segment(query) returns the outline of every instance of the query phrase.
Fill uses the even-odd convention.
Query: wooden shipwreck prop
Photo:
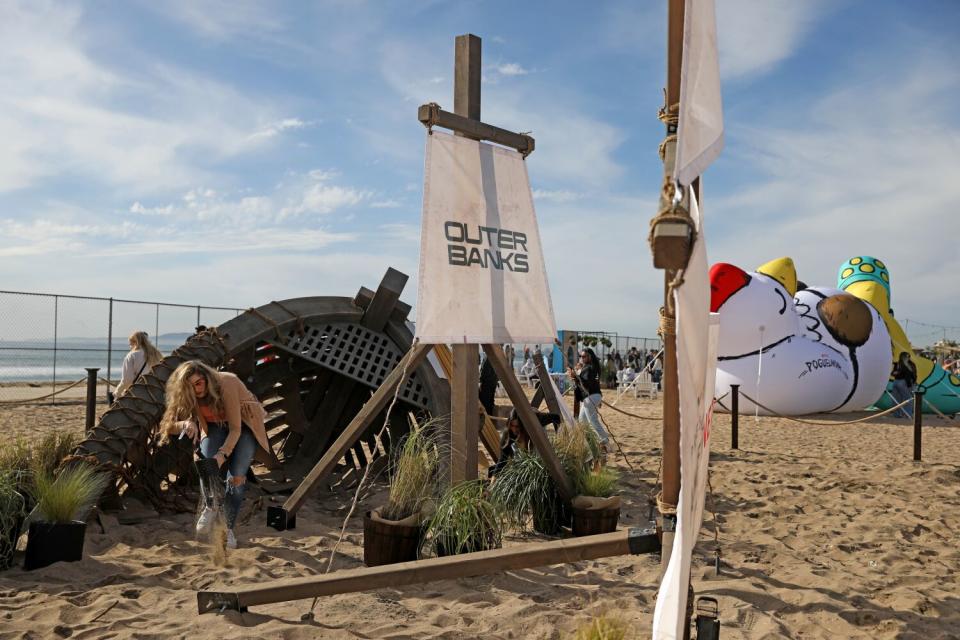
[[[406,320],[411,307],[398,300],[408,276],[389,268],[376,292],[361,288],[356,297],[309,297],[275,302],[253,309],[214,329],[205,330],[191,337],[115,402],[86,435],[75,455],[95,458],[98,463],[115,472],[127,495],[152,503],[155,507],[193,510],[192,447],[187,441],[161,444],[156,427],[164,411],[165,383],[178,365],[193,358],[238,374],[269,411],[266,424],[274,455],[261,457],[257,470],[260,487],[268,493],[293,489],[342,436],[374,392],[389,378],[414,341]],[[409,367],[395,407],[388,439],[400,438],[407,429],[407,412],[440,416],[449,414],[449,387],[428,362]],[[383,422],[384,404],[366,410],[366,428],[351,431],[349,446],[337,447],[338,455],[328,466],[361,467],[384,455],[372,425]]]

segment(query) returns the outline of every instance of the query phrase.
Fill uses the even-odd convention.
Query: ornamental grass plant
[[[14,552],[22,523],[26,515],[26,501],[17,488],[17,481],[14,475],[7,470],[0,469],[0,571],[12,566]]]
[[[43,521],[61,524],[73,522],[78,514],[92,506],[106,487],[109,479],[108,475],[98,471],[91,465],[82,463],[64,468],[55,477],[52,473],[42,472],[35,476],[34,481],[37,506]]]
[[[589,622],[581,626],[573,637],[576,640],[625,640],[631,637],[629,625],[623,620],[604,613],[593,617]]]
[[[7,480],[12,482],[15,489],[25,501],[24,509],[30,512],[34,503],[32,495],[33,491],[32,483],[33,471],[33,453],[30,446],[26,440],[20,437],[16,441],[0,450],[0,475],[7,476]]]
[[[554,533],[559,529],[560,499],[557,488],[541,456],[534,452],[519,449],[503,468],[495,477],[490,493],[491,500],[497,505],[503,514],[506,523],[513,528],[524,529],[528,521],[528,512],[533,515],[534,529],[547,533]]]
[[[404,519],[421,512],[427,504],[435,498],[436,479],[442,458],[439,437],[444,423],[439,418],[418,426],[414,425],[391,455],[389,474],[390,485],[388,501],[379,514],[385,519],[395,521]]]
[[[47,433],[39,442],[32,447],[31,466],[32,471],[35,476],[52,475],[66,457],[72,454],[81,440],[79,435],[73,432],[60,430]]]
[[[459,483],[448,489],[441,498],[434,513],[429,522],[428,529],[433,547],[437,555],[449,555],[486,550],[500,547],[502,542],[503,524],[503,515],[498,505],[488,498],[485,481],[472,480]]]

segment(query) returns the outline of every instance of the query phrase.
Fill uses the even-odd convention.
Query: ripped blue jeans
[[[246,483],[234,484],[230,480],[235,477],[246,477],[256,450],[257,442],[249,427],[243,425],[241,435],[225,464],[227,469],[225,499],[225,512],[227,528],[233,529],[243,501],[246,489]],[[208,422],[207,427],[207,434],[200,443],[200,453],[205,458],[213,458],[226,440],[229,433],[229,427],[227,423]]]

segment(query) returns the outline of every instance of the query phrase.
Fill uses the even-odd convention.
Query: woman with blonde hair
[[[162,361],[163,355],[150,341],[146,332],[142,331],[135,331],[128,338],[130,350],[124,359],[121,369],[121,378],[116,390],[116,396],[119,396],[131,387],[139,376],[150,372],[155,365]]]
[[[212,474],[219,480],[218,471],[226,466],[226,491],[224,503],[227,531],[227,547],[236,549],[235,523],[244,498],[246,476],[258,447],[269,455],[271,451],[265,428],[265,411],[256,396],[250,392],[236,375],[228,372],[219,372],[202,362],[194,360],[181,364],[171,375],[166,384],[166,410],[161,422],[161,429],[169,436],[187,437],[199,444],[201,489],[204,499],[204,508],[196,524],[197,534],[209,533],[218,515],[219,506],[214,499]],[[214,465],[211,472],[204,468]]]

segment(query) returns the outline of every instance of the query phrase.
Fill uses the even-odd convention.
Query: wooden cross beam
[[[542,354],[538,353],[533,355],[533,358],[540,381],[538,390],[542,393],[545,401],[550,412],[562,416],[561,405],[561,401],[554,392],[553,386],[550,382],[550,373],[547,369]]]
[[[243,611],[252,606],[448,579],[467,577],[547,565],[562,564],[613,556],[657,552],[660,548],[655,530],[631,528],[610,533],[544,542],[533,542],[500,549],[341,571],[313,577],[277,581],[264,585],[226,591],[197,591],[199,614],[229,610]]]

